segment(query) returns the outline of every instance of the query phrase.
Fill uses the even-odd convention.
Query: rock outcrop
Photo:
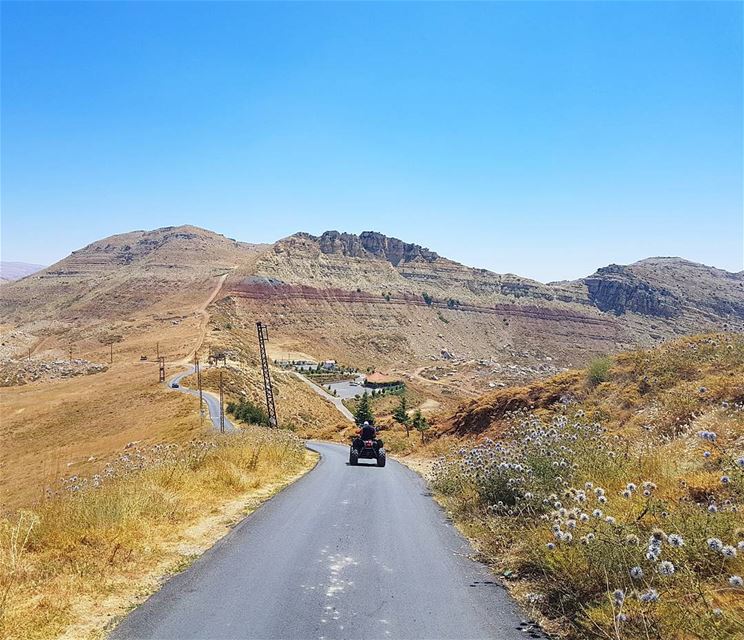
[[[589,298],[600,310],[617,314],[624,314],[628,312],[634,312],[642,315],[668,318],[672,318],[681,314],[683,305],[681,300],[664,288],[655,287],[641,279],[624,266],[613,264],[606,267],[598,269],[596,273],[583,280],[588,290]]]

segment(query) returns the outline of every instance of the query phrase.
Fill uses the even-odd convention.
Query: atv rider
[[[358,431],[358,436],[354,439],[352,447],[360,452],[363,446],[363,441],[368,440],[373,440],[375,450],[378,451],[383,445],[382,440],[377,438],[377,429],[367,421],[365,421]]]

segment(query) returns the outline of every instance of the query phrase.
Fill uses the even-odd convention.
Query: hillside
[[[431,467],[431,479],[441,501],[508,582],[512,591],[546,627],[561,635],[579,639],[607,637],[724,640],[741,636],[744,620],[741,576],[744,564],[744,337],[734,334],[715,334],[676,340],[656,349],[626,352],[592,366],[518,388],[503,389],[462,405],[454,414],[438,422],[438,450],[454,439],[450,452]]]
[[[223,311],[235,321],[260,314],[275,328],[275,337],[289,351],[299,351],[365,366],[391,368],[429,380],[446,376],[452,384],[429,386],[433,392],[457,394],[462,388],[482,392],[491,384],[514,383],[583,364],[595,356],[638,346],[649,346],[679,335],[719,329],[744,330],[744,276],[672,258],[653,258],[626,267],[612,265],[578,281],[545,284],[508,274],[498,274],[453,262],[428,249],[371,231],[357,235],[328,231],[317,237],[302,232],[276,242],[257,259],[254,273],[245,278],[229,277],[226,289],[229,298],[222,301]]]

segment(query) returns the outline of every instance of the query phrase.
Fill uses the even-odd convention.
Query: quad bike
[[[386,463],[386,453],[381,440],[366,440],[356,441],[350,446],[349,464],[353,466],[358,464],[359,459],[375,459],[378,467],[384,467]]]

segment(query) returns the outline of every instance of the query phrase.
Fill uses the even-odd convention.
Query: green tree
[[[427,420],[422,414],[420,410],[417,409],[413,417],[412,423],[414,428],[421,433],[421,438],[422,444],[425,440],[425,432],[431,427]]]
[[[433,302],[433,297],[429,294],[426,292],[422,292],[422,296],[424,300],[427,305],[431,306]]]
[[[411,420],[407,413],[407,404],[405,396],[401,395],[399,404],[393,414],[393,419],[404,427],[406,431],[406,436],[409,437]]]
[[[371,425],[374,424],[374,416],[371,410],[368,393],[365,391],[359,402],[355,412],[355,421],[358,426],[362,426],[365,421]]]

